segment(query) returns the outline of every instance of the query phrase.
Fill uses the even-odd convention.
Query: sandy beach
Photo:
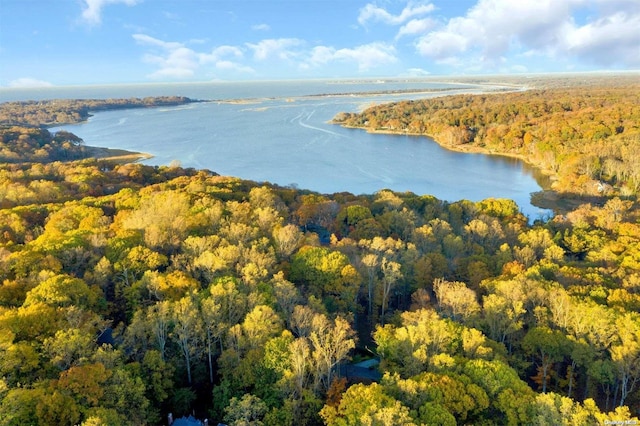
[[[153,158],[153,155],[146,153],[134,152],[121,149],[117,149],[89,146],[85,146],[90,158],[102,159],[122,163],[131,163]]]

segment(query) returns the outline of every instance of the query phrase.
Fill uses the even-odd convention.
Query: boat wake
[[[300,126],[310,129],[315,130],[332,135],[338,137],[342,138],[347,136],[329,130],[307,124],[312,115],[314,114],[315,110],[307,114],[303,113],[300,114],[292,120],[292,122],[297,119]]]

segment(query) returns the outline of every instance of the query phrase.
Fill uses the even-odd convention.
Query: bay
[[[488,91],[487,87],[460,86],[443,84],[406,82],[327,83],[315,82],[279,82],[184,85],[155,87],[138,87],[127,96],[113,88],[104,92],[102,97],[154,96],[178,94],[200,99],[213,99],[217,101],[190,104],[176,107],[122,110],[99,112],[84,123],[50,129],[54,132],[63,128],[83,138],[86,144],[144,152],[154,155],[147,164],[166,165],[178,160],[184,167],[205,168],[221,174],[297,187],[325,193],[344,192],[371,194],[383,189],[433,195],[440,199],[452,201],[463,199],[477,201],[488,198],[507,198],[516,201],[524,214],[533,220],[550,214],[530,204],[530,193],[541,190],[535,171],[519,160],[505,157],[453,152],[443,148],[427,137],[367,133],[357,129],[346,129],[327,122],[340,111],[358,111],[369,105],[403,99],[413,99],[447,94]],[[390,93],[399,90],[423,90],[419,93]]]

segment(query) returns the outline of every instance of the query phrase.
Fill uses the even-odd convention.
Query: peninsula
[[[333,118],[332,123],[373,132],[431,137],[443,147],[457,151],[516,157],[534,166],[550,177],[551,182],[536,198],[537,205],[559,211],[558,200],[574,200],[570,207],[575,207],[589,198],[610,195],[634,196],[640,189],[640,86],[635,79],[618,77],[606,79],[598,76],[593,85],[550,86],[509,93],[468,94],[392,103],[371,107],[359,113],[340,113]]]
[[[180,96],[164,96],[160,97],[154,97],[119,99],[60,99],[36,101],[21,101],[7,102],[0,104],[0,125],[11,125],[45,127],[58,126],[64,124],[75,124],[87,120],[93,112],[120,109],[142,108],[168,106],[175,106],[202,101]]]
[[[107,159],[117,162],[130,162],[151,158],[150,154],[100,147],[85,146],[81,138],[69,132],[62,131],[52,134],[46,129],[55,126],[80,123],[87,120],[92,112],[119,109],[124,109],[175,106],[201,101],[179,96],[154,97],[119,99],[60,99],[52,100],[7,102],[0,105],[0,162],[20,162],[24,161],[39,162],[76,160],[87,158]]]

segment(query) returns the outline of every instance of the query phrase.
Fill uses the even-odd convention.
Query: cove
[[[183,166],[211,170],[221,174],[282,185],[290,185],[323,193],[346,192],[357,194],[371,194],[383,189],[433,195],[441,200],[454,201],[463,199],[477,201],[488,198],[508,198],[515,201],[531,221],[549,213],[530,204],[530,194],[540,190],[535,170],[519,160],[505,157],[448,151],[427,137],[367,133],[362,130],[345,128],[327,123],[339,112],[360,110],[370,104],[393,100],[388,96],[383,98],[362,94],[348,96],[342,95],[248,98],[238,101],[225,100],[192,104],[176,107],[109,111],[96,113],[88,122],[50,129],[54,131],[63,128],[76,134],[88,144],[151,153],[154,157],[144,163],[155,165],[166,165],[176,160]]]

